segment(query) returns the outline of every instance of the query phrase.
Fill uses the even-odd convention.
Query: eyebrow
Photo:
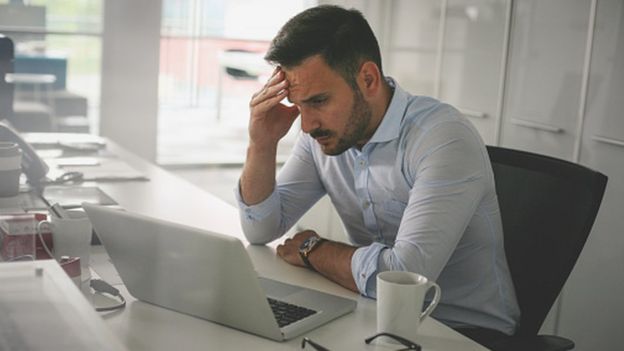
[[[301,104],[305,104],[309,103],[314,100],[321,98],[325,98],[329,97],[329,93],[325,92],[317,94],[316,94],[301,101]],[[291,98],[288,98],[289,102],[294,103],[289,99]]]

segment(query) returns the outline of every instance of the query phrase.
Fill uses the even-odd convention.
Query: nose
[[[309,133],[314,130],[320,128],[321,125],[319,120],[315,114],[311,112],[304,108],[300,107],[301,128],[304,133]]]

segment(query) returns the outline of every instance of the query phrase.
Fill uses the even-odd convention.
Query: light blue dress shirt
[[[290,229],[305,212],[327,193],[343,222],[352,245],[358,246],[351,263],[353,277],[361,294],[376,298],[376,274],[388,270],[404,270],[419,273],[438,283],[442,290],[442,299],[432,315],[453,327],[478,326],[513,334],[520,314],[504,252],[501,220],[490,162],[483,142],[474,127],[455,108],[429,97],[411,96],[388,77],[388,81],[395,89],[391,102],[381,123],[372,138],[359,150],[353,147],[337,157],[325,155],[316,141],[307,134],[301,134],[289,158],[279,173],[273,193],[259,205],[247,206],[240,197],[240,189],[236,190],[244,233],[251,243],[260,244],[277,239]]]

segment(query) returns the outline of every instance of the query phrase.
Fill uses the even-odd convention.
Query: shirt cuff
[[[243,218],[249,221],[260,221],[268,217],[279,205],[279,195],[276,188],[270,195],[270,196],[261,202],[257,204],[253,205],[248,205],[243,201],[240,190],[240,181],[234,190],[235,194],[238,204],[239,208],[243,215]]]
[[[380,254],[383,250],[388,248],[386,245],[376,242],[368,246],[358,248],[352,256],[351,267],[354,280],[361,294],[368,297],[376,298],[376,278],[378,271],[378,263]]]

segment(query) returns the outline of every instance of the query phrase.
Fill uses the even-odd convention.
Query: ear
[[[371,61],[365,61],[360,68],[358,75],[357,81],[361,91],[365,97],[369,98],[374,96],[378,94],[381,90],[382,82],[383,77],[382,77],[379,69],[375,63]]]

